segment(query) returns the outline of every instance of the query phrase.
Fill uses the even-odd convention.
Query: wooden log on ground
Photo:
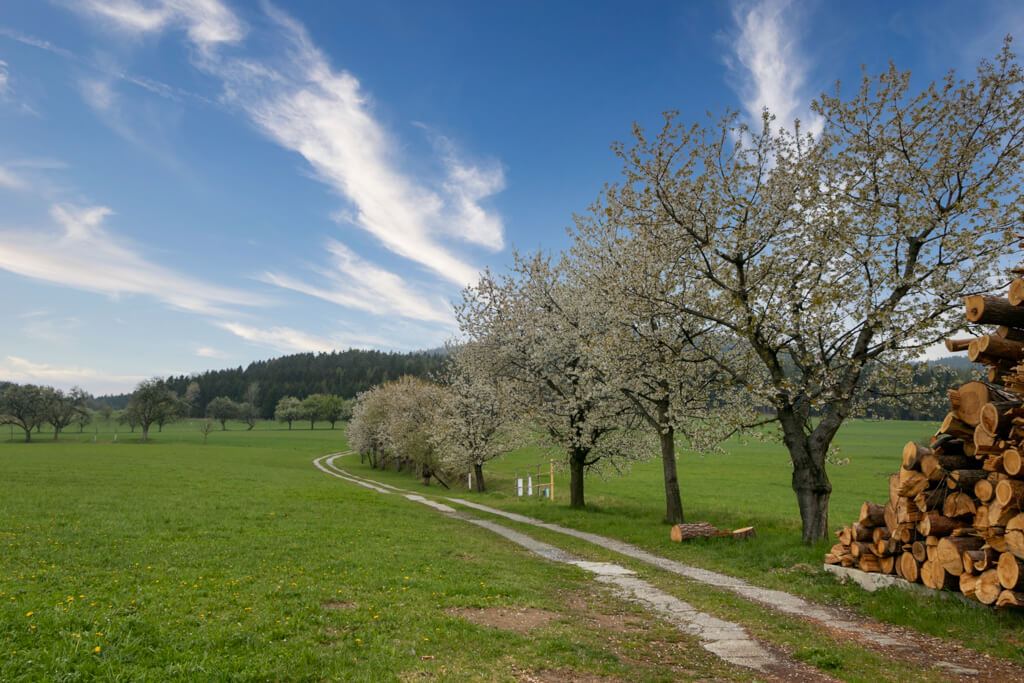
[[[1016,278],[1011,283],[1008,292],[1008,300],[1011,305],[1016,306],[1020,306],[1024,301],[1024,279]]]
[[[975,598],[975,591],[978,580],[977,576],[965,572],[959,576],[959,591],[966,597],[971,598]]]
[[[945,499],[949,494],[948,488],[940,484],[934,488],[928,489],[915,496],[913,501],[915,506],[922,512],[932,509],[940,509]]]
[[[893,536],[887,526],[878,526],[871,528],[871,538],[872,542],[877,543],[888,540]]]
[[[984,405],[991,402],[1007,402],[1020,401],[1020,396],[1008,391],[979,381],[971,381],[957,388],[960,404],[955,413],[960,420],[971,427],[977,426],[981,419],[981,410]],[[940,432],[944,431],[940,427]]]
[[[936,481],[942,478],[944,472],[960,469],[970,469],[978,467],[978,463],[976,459],[965,455],[942,455],[928,454],[921,457],[918,464],[921,472],[932,481]]]
[[[977,361],[984,356],[1011,361],[1015,363],[1024,358],[1024,343],[1000,337],[996,335],[984,335],[971,341],[968,348],[968,356],[971,361]],[[1024,314],[1024,308],[1020,311]]]
[[[967,351],[973,338],[964,338],[954,339],[948,338],[944,340],[947,350],[953,353]]]
[[[967,551],[978,550],[985,544],[981,538],[970,536],[964,536],[954,537],[953,536],[941,538],[937,546],[935,560],[941,564],[946,571],[958,577],[964,570],[964,563],[963,554]]]
[[[885,574],[891,574],[895,573],[895,567],[896,561],[894,556],[889,555],[887,556],[878,558],[879,572]]]
[[[1024,502],[1024,481],[1013,479],[1005,479],[998,482],[995,488],[995,499],[1005,508],[1014,508],[1021,511]]]
[[[930,509],[918,523],[917,527],[918,531],[924,535],[929,536],[943,537],[951,534],[955,528],[956,529],[967,526],[967,522],[953,519],[943,516],[940,512]]]
[[[670,531],[670,539],[674,542],[679,542],[694,538],[715,536],[720,531],[708,522],[694,522],[696,523],[680,524],[674,525]]]
[[[902,524],[916,524],[923,518],[925,513],[920,510],[911,502],[909,498],[901,497],[896,506],[896,515],[897,525]],[[923,481],[927,482],[927,478]]]
[[[861,571],[877,573],[881,571],[881,566],[879,558],[872,554],[862,554],[858,559],[858,567]]]
[[[922,541],[915,541],[912,545],[911,554],[919,565],[927,560],[926,544]]]
[[[980,530],[987,530],[990,526],[988,522],[988,505],[984,504],[978,506],[973,523],[973,528]]]
[[[998,577],[997,569],[989,569],[979,575],[975,590],[975,597],[984,604],[991,605],[995,603],[1002,589]]]
[[[1002,466],[1004,471],[1011,476],[1019,476],[1024,470],[1024,459],[1019,451],[1015,448],[1008,448],[1002,452]]]
[[[948,435],[942,434],[934,437],[930,441],[930,447],[935,455],[964,455],[964,441]]]
[[[979,426],[983,427],[988,433],[1001,438],[1005,438],[1008,434],[1013,419],[1013,415],[1008,412],[1012,407],[1020,405],[1020,402],[1007,403],[1008,402],[990,402],[982,406]]]
[[[1002,553],[987,545],[976,551],[971,551],[970,554],[973,561],[974,572],[979,573],[995,567]]]
[[[980,423],[975,429],[973,438],[974,452],[974,457],[979,457],[989,454],[1001,452],[1002,448],[996,436],[988,432]]]
[[[890,501],[886,503],[884,513],[886,526],[890,528],[896,528],[899,524],[898,517],[897,519],[896,505],[894,501]]]
[[[858,521],[863,527],[877,527],[886,526],[885,523],[884,505],[870,502],[864,502],[861,507],[860,514]]]
[[[1024,330],[1023,330],[1002,325],[997,327],[994,333],[997,336],[1007,339],[1019,341],[1024,341]]]
[[[1024,561],[1009,552],[1005,552],[1000,555],[996,569],[1001,586],[1006,589],[1018,591],[1024,589]]]
[[[921,445],[915,442],[911,441],[906,443],[902,452],[902,466],[909,470],[916,469],[921,457],[932,454],[932,449]]]
[[[1020,510],[1013,506],[1005,506],[997,500],[990,502],[988,509],[988,519],[989,527],[1004,527]]]
[[[1011,304],[1008,298],[986,295],[965,296],[965,315],[968,322],[986,325],[1003,325],[1016,328],[1024,328],[1024,308],[1019,308]]]
[[[1024,531],[1018,530],[1008,530],[1003,537],[1005,551],[1010,552],[1020,559],[1024,559]]]
[[[957,518],[970,516],[972,519],[978,509],[973,498],[967,493],[960,491],[956,491],[949,494],[942,503],[942,515],[951,518]]]
[[[961,556],[964,561],[964,571],[970,573],[974,573],[979,570],[976,563],[985,561],[985,551],[980,549],[978,550],[968,550]],[[987,566],[980,568],[983,571],[988,568]]]
[[[899,557],[900,568],[900,572],[903,578],[911,582],[916,582],[920,579],[919,572],[919,564],[912,553],[904,553]]]
[[[860,559],[865,555],[875,556],[874,545],[869,542],[859,542],[855,541],[849,545],[850,554],[856,559]]]
[[[751,526],[747,526],[733,530],[728,534],[735,540],[751,538],[756,537],[755,527]]]
[[[1004,590],[1000,592],[995,604],[997,607],[1024,608],[1024,593],[1008,590]]]
[[[970,424],[954,413],[949,412],[939,428],[938,433],[952,436],[967,441],[973,441],[974,435],[974,425]],[[980,421],[980,406],[978,407],[979,413],[976,419]]]
[[[928,561],[921,566],[921,574],[922,582],[930,588],[938,590],[953,590],[959,588],[959,580],[958,575],[954,575],[947,572],[941,563],[937,561]]]
[[[920,472],[909,470],[901,469],[899,476],[900,480],[898,488],[898,492],[901,501],[907,498],[912,498],[926,489],[929,485],[929,478]],[[899,499],[897,502],[897,510],[899,510]]]
[[[988,472],[998,472],[1002,473],[1003,469],[1002,463],[1003,459],[1002,454],[997,455],[988,455],[982,463],[982,469]]]
[[[973,487],[978,481],[987,477],[988,473],[980,469],[960,469],[950,471],[947,480],[947,484],[950,489],[959,489],[965,491],[973,491]]]

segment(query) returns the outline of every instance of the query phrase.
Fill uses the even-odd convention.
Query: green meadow
[[[703,651],[691,638],[600,592],[582,571],[538,559],[482,529],[430,512],[398,496],[384,496],[325,475],[311,466],[313,457],[345,450],[344,431],[263,423],[250,433],[239,423],[211,433],[205,443],[194,420],[151,432],[149,443],[104,423],[53,440],[45,431],[24,445],[16,431],[0,444],[0,648],[0,680],[407,680],[432,675],[454,680],[515,680],[525,672],[648,680],[750,678]],[[707,520],[721,527],[755,525],[759,536],[749,541],[668,542],[659,462],[637,463],[625,477],[587,478],[587,511],[566,508],[567,474],[556,472],[555,501],[521,500],[513,496],[513,476],[548,457],[529,448],[485,467],[490,492],[468,492],[463,481],[425,487],[407,474],[371,470],[352,455],[337,462],[348,470],[428,493],[452,495],[628,540],[658,553],[901,623],[1024,663],[1021,616],[888,590],[874,595],[842,584],[819,570],[826,544],[801,545],[786,456],[779,443],[731,443],[725,455],[681,454],[680,475],[688,521]],[[706,611],[743,622],[767,642],[840,678],[863,680],[901,669],[847,644],[822,655],[824,631],[636,565],[650,579]],[[842,430],[839,455],[851,463],[833,468],[832,527],[854,520],[862,500],[885,500],[887,474],[895,469],[903,442],[928,437],[933,424],[859,421]],[[513,610],[539,614],[534,631],[474,623],[473,615]],[[592,559],[623,559],[539,529],[524,527],[529,533]]]

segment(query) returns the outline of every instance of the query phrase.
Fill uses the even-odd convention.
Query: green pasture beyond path
[[[536,560],[485,531],[425,513],[420,505],[347,485],[312,468],[313,457],[346,449],[342,430],[295,428],[266,423],[249,433],[240,425],[212,432],[204,445],[196,421],[152,431],[148,445],[122,430],[116,443],[104,424],[51,441],[44,431],[33,444],[0,443],[0,654],[0,680],[76,680],[405,679],[424,673],[462,679],[511,679],[522,671],[581,672],[632,679],[747,678],[750,673],[725,667],[687,638],[626,605],[596,594],[583,572]],[[1024,619],[1014,613],[995,613],[891,592],[871,596],[820,573],[821,548],[801,546],[787,460],[779,444],[735,445],[728,456],[680,456],[680,474],[688,519],[706,520],[722,527],[754,524],[760,536],[749,543],[698,542],[684,546],[668,544],[658,462],[637,465],[627,478],[587,479],[588,512],[571,511],[564,507],[565,477],[556,478],[556,503],[517,500],[511,495],[512,474],[539,460],[538,453],[522,452],[486,468],[492,492],[479,496],[460,487],[459,496],[630,541],[678,559],[832,602],[1023,662]],[[853,520],[863,499],[883,500],[904,441],[928,437],[934,426],[922,423],[860,422],[845,428],[838,439],[848,466],[833,467],[832,527]],[[777,646],[837,676],[856,679],[854,663],[821,652],[814,633],[767,620],[760,630],[788,632],[774,637]],[[551,618],[531,634],[474,625],[453,610],[490,607],[537,608]],[[632,624],[610,638],[606,625],[578,617],[582,605]],[[408,475],[374,472],[374,478],[419,487]],[[344,466],[361,472],[358,458],[349,457]]]

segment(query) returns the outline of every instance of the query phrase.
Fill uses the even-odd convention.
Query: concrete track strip
[[[333,454],[312,461],[318,469],[348,482],[362,485],[382,493],[405,493],[405,498],[428,506],[450,517],[464,521],[486,529],[548,560],[578,567],[596,576],[596,580],[611,587],[616,594],[630,601],[638,603],[674,625],[683,632],[697,637],[705,649],[729,663],[761,672],[804,666],[780,660],[749,636],[742,626],[701,612],[689,604],[636,577],[633,571],[612,563],[586,561],[561,549],[494,522],[480,519],[419,495],[393,487],[388,491],[357,478],[333,466],[333,460],[343,454]]]
[[[853,619],[840,611],[779,590],[758,587],[738,578],[692,566],[653,554],[636,546],[619,540],[585,532],[453,497],[443,497],[448,502],[580,539],[655,567],[713,587],[725,590],[783,613],[814,622],[836,634],[837,638],[858,641],[887,653],[891,656],[915,662],[927,669],[937,667],[956,677],[971,677],[977,680],[1024,680],[1021,668],[1009,662],[995,659],[960,646],[943,645],[941,641],[906,628],[881,623],[869,618]],[[332,454],[330,466],[349,477],[380,484],[372,480],[348,473],[334,464],[334,460],[346,454]],[[413,492],[384,485],[404,493]]]

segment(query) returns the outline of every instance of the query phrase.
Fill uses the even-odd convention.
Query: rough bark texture
[[[569,453],[570,467],[570,508],[583,508],[585,505],[584,494],[584,469],[588,449],[578,448],[572,448]]]
[[[828,505],[832,488],[825,469],[825,456],[834,431],[819,432],[825,423],[824,418],[818,428],[810,434],[806,434],[799,419],[791,411],[780,411],[779,419],[783,428],[784,440],[793,462],[792,487],[796,495],[802,523],[802,540],[809,544],[828,537]]]
[[[663,464],[664,481],[666,501],[666,521],[671,524],[680,524],[685,522],[678,480],[674,436],[674,431],[670,426],[666,432],[660,435],[662,464]]]
[[[473,466],[474,472],[475,488],[477,492],[485,492],[485,486],[482,468],[482,464],[478,463],[474,463]]]

